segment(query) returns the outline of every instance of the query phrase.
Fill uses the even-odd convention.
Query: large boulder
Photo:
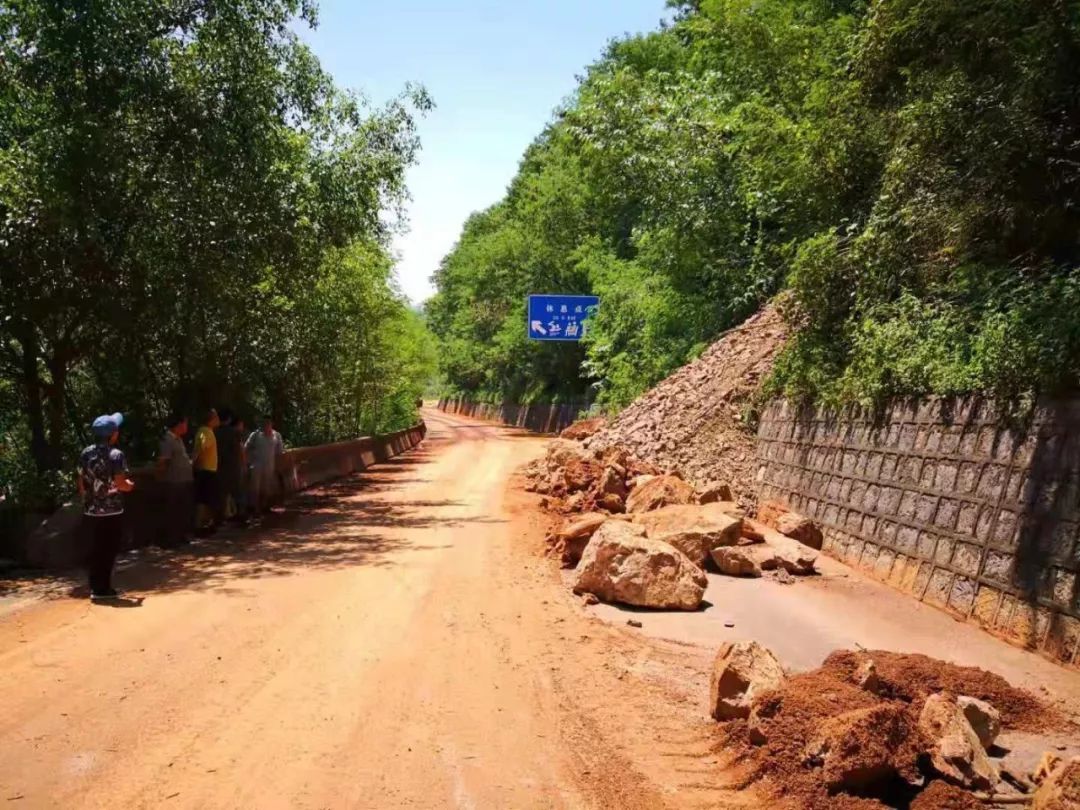
[[[633,520],[644,527],[649,538],[667,543],[679,549],[698,565],[703,567],[710,551],[718,546],[732,546],[739,540],[742,521],[711,506],[702,506],[694,504],[668,506],[634,515]]]
[[[1075,757],[1067,762],[1060,764],[1051,771],[1034,794],[1032,799],[1031,810],[1080,810],[1080,757]]]
[[[582,445],[577,442],[559,439],[555,439],[548,444],[545,461],[547,469],[551,471],[557,468],[564,467],[573,460],[595,462],[594,458]]]
[[[736,577],[759,577],[763,574],[760,566],[741,548],[722,546],[711,550],[710,555],[718,570],[724,575]]]
[[[719,650],[714,660],[710,683],[709,712],[714,719],[722,721],[749,717],[753,700],[758,695],[783,683],[785,676],[782,666],[770,651],[756,642],[726,642]]]
[[[670,475],[660,475],[643,482],[639,478],[627,500],[627,511],[631,513],[641,513],[655,510],[667,506],[689,504],[695,499],[694,487],[678,478]]]
[[[782,534],[810,547],[818,550],[822,549],[823,539],[822,532],[814,521],[798,513],[792,511],[777,501],[766,501],[759,505],[757,516],[758,521]]]
[[[667,543],[647,538],[644,527],[625,521],[609,520],[598,529],[586,547],[578,566],[573,588],[576,593],[593,593],[602,600],[652,608],[695,610],[700,606],[707,582],[704,572],[680,551]]]
[[[609,465],[604,468],[597,485],[598,493],[601,497],[606,494],[616,495],[621,499],[625,499],[628,493],[625,479],[626,473],[625,469],[617,465]]]
[[[822,778],[830,792],[844,792],[871,795],[879,793],[899,776],[916,779],[916,750],[908,744],[913,730],[902,706],[891,703],[881,703],[875,706],[854,710],[826,719],[805,749],[804,762],[809,766],[822,768]]]
[[[981,790],[992,789],[998,782],[998,774],[994,766],[988,758],[978,736],[965,715],[954,699],[945,694],[938,693],[928,697],[919,717],[919,727],[930,747],[929,753],[932,766],[945,779],[965,788]]]
[[[599,513],[587,513],[574,520],[568,521],[557,533],[558,549],[561,553],[561,559],[564,566],[572,568],[578,563],[586,546],[594,534],[609,517]]]
[[[777,549],[771,542],[741,546],[740,550],[764,571],[783,570],[790,574],[797,576],[807,576],[816,574],[816,555],[807,553],[797,552],[793,553],[791,549]]]
[[[730,487],[726,484],[715,482],[710,482],[697,492],[697,502],[700,504],[707,504],[732,501],[732,493]]]
[[[795,540],[813,549],[820,550],[823,544],[823,536],[822,532],[815,522],[804,516],[794,512],[788,512],[780,517],[775,528],[782,534]]]
[[[959,696],[957,700],[957,704],[971,725],[984,749],[991,748],[1001,731],[1002,725],[1000,712],[987,702],[968,696]]]

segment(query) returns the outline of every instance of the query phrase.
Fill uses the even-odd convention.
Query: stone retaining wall
[[[1062,662],[1080,664],[1080,399],[1042,403],[1024,426],[1011,425],[986,401],[937,399],[895,404],[877,415],[851,410],[837,414],[775,402],[766,408],[760,424],[758,489],[762,500],[775,500],[818,521],[825,534],[825,551],[916,597]]]
[[[426,434],[426,426],[422,422],[411,428],[384,436],[366,437],[332,444],[292,449],[285,452],[279,461],[278,496],[286,496],[337,478],[346,476],[401,454],[420,444]],[[81,510],[76,504],[60,510],[27,536],[19,553],[22,562],[39,568],[68,568],[79,564],[85,551],[85,545],[78,529],[81,519]],[[126,526],[129,536],[128,547],[137,548],[153,543],[160,528],[160,486],[151,467],[133,469],[132,476],[137,489],[125,497]]]
[[[520,405],[512,403],[499,404],[476,402],[463,398],[442,398],[438,404],[438,408],[445,412],[493,421],[506,425],[519,427],[538,433],[558,433],[578,419],[588,410],[589,404],[585,402],[576,402],[560,404],[538,404]]]

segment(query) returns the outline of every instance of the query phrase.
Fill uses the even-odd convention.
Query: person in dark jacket
[[[84,527],[90,546],[88,557],[88,576],[91,600],[115,599],[119,594],[112,586],[111,578],[116,557],[121,549],[124,529],[124,494],[134,489],[124,454],[117,446],[123,416],[120,412],[99,416],[91,425],[95,442],[84,449],[79,460],[77,486],[84,503]]]

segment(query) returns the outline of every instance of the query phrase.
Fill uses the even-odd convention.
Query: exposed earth
[[[420,450],[296,499],[258,529],[196,544],[179,553],[146,551],[127,559],[118,577],[127,607],[94,605],[54,580],[13,584],[0,599],[0,800],[12,807],[340,808],[720,808],[805,806],[797,790],[782,799],[737,748],[739,729],[723,729],[710,715],[710,675],[717,650],[725,641],[759,641],[792,673],[815,669],[836,649],[896,650],[981,667],[1028,691],[1055,721],[1045,725],[1003,705],[1007,729],[998,740],[1018,770],[1029,771],[1048,748],[1064,759],[1080,754],[1080,737],[1069,723],[1080,707],[1080,674],[998,641],[828,560],[820,560],[821,576],[796,582],[708,577],[703,611],[656,612],[607,604],[588,606],[570,591],[556,560],[543,556],[553,520],[515,472],[545,452],[546,439],[428,410],[429,437]],[[909,665],[879,653],[878,668],[886,682]],[[920,804],[950,792],[941,785]],[[990,698],[1013,694],[995,685]]]

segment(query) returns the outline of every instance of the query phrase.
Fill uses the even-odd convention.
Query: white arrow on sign
[[[534,332],[537,332],[542,335],[546,335],[547,331],[545,330],[541,321],[535,320],[531,322],[531,327]]]

